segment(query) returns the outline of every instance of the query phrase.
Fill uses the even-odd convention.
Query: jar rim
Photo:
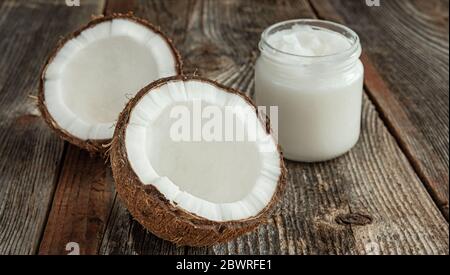
[[[292,20],[288,20],[276,23],[270,26],[263,31],[261,35],[261,40],[259,44],[259,48],[261,52],[266,52],[267,50],[291,57],[317,61],[321,60],[326,61],[331,59],[335,60],[339,58],[347,59],[355,55],[359,58],[361,51],[360,39],[356,32],[348,27],[341,24],[330,21],[317,19],[294,19]],[[302,25],[325,29],[338,33],[346,37],[350,43],[350,47],[338,52],[330,54],[314,56],[306,55],[300,55],[283,51],[271,45],[268,41],[268,37],[273,34],[275,29],[279,29],[285,26],[293,26],[296,25]]]

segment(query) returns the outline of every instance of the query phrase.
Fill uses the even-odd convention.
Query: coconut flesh
[[[117,15],[93,20],[88,25],[64,40],[62,44],[50,58],[42,74],[40,97],[40,106],[47,121],[64,138],[75,144],[96,151],[100,147],[87,144],[112,139],[115,123],[119,114],[129,99],[133,97],[137,91],[149,83],[160,78],[179,74],[181,64],[178,54],[166,37],[154,27],[142,20],[128,16]]]
[[[285,180],[285,170],[281,155],[266,123],[261,122],[254,106],[248,98],[238,92],[202,78],[182,76],[160,80],[141,90],[135,98],[130,101],[119,119],[111,151],[111,161],[118,192],[132,214],[144,226],[158,236],[181,245],[201,246],[226,241],[251,230],[261,223],[273,209]],[[201,113],[212,107],[216,110],[234,110],[236,126],[244,129],[248,138],[251,129],[256,131],[259,138],[239,141],[205,141],[204,136],[195,141],[195,115],[197,103],[201,103]],[[191,115],[192,121],[187,123],[190,130],[190,141],[174,139],[174,128],[182,119],[174,114],[174,109],[180,107]],[[208,122],[211,115],[202,116],[203,125]],[[225,131],[224,123],[221,127]]]

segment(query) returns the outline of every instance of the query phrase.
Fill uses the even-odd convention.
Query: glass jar
[[[326,21],[306,19],[286,21],[274,25],[268,28],[263,32],[259,47],[261,54],[257,61],[255,68],[255,94],[257,106],[278,106],[278,139],[286,158],[290,160],[306,162],[314,162],[330,160],[347,152],[357,143],[360,133],[364,69],[360,60],[361,48],[359,38],[355,32],[345,26]],[[348,48],[328,55],[299,55],[286,52],[270,43],[269,37],[275,33],[285,30],[289,30],[298,25],[305,26],[314,31],[329,31],[337,33],[348,40]]]

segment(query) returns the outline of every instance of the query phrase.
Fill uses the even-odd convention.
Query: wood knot
[[[347,214],[340,214],[335,218],[335,222],[340,225],[357,225],[362,226],[372,224],[373,220],[372,216],[368,215],[369,214],[357,213],[349,213]]]
[[[211,43],[206,43],[206,44],[196,47],[186,54],[188,58],[185,63],[185,69],[188,73],[192,74],[192,70],[196,71],[199,70],[201,75],[208,73],[209,74],[223,70],[223,69],[234,65],[234,61],[226,54],[224,49],[219,48],[219,47]]]

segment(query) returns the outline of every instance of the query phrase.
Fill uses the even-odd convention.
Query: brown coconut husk
[[[286,184],[287,171],[285,167],[282,154],[279,146],[281,174],[276,190],[269,204],[255,216],[242,220],[222,222],[212,221],[189,212],[171,203],[152,185],[144,185],[133,170],[129,162],[125,145],[126,128],[129,122],[131,112],[141,98],[154,89],[170,81],[179,80],[183,81],[196,80],[210,83],[223,90],[240,96],[257,110],[256,106],[249,98],[239,91],[224,86],[216,82],[196,76],[176,76],[155,81],[141,90],[127,105],[121,114],[118,120],[110,153],[110,158],[117,191],[120,197],[134,218],[155,235],[178,245],[198,246],[208,246],[228,241],[253,230],[262,223],[266,222],[268,218],[276,208],[276,204],[280,199]],[[261,121],[265,127],[267,133],[271,135],[270,123],[265,124]]]

